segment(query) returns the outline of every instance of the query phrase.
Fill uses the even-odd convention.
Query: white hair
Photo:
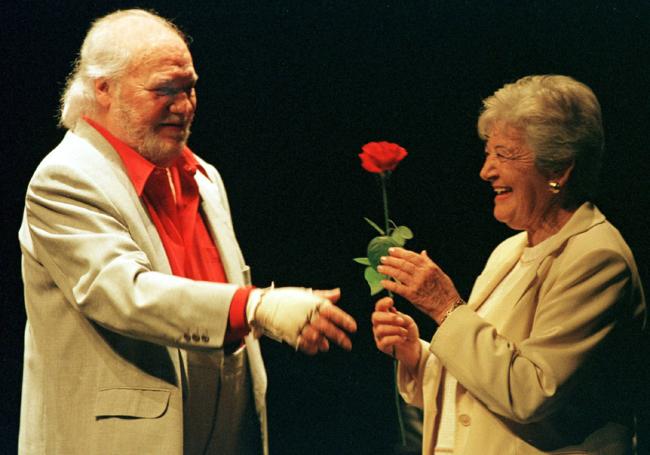
[[[94,81],[100,78],[116,80],[123,76],[132,61],[161,37],[160,31],[167,33],[172,32],[180,37],[187,44],[186,36],[171,22],[153,13],[141,9],[117,10],[116,11],[94,21],[85,38],[73,68],[67,80],[65,89],[60,99],[60,125],[72,130],[84,115],[92,114],[96,108]],[[156,28],[159,33],[152,33],[152,28]]]
[[[594,93],[588,86],[567,76],[555,75],[537,75],[524,77],[513,83],[507,84],[483,101],[483,109],[478,120],[478,131],[481,138],[485,140],[497,122],[516,128],[524,134],[527,143],[535,153],[535,163],[538,169],[549,176],[558,173],[573,164],[574,168],[567,186],[567,202],[574,204],[591,199],[596,192],[604,148],[604,137],[600,105]]]

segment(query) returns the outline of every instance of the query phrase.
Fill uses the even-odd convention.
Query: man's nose
[[[171,113],[178,114],[185,114],[193,112],[195,108],[195,103],[193,99],[189,94],[185,92],[181,92],[176,95],[172,103],[169,108]]]

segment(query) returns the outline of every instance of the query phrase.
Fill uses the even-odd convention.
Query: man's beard
[[[139,122],[135,121],[137,114],[133,113],[133,108],[122,102],[118,109],[119,120],[122,128],[126,133],[129,140],[129,144],[134,148],[145,158],[155,164],[162,165],[167,165],[182,153],[190,133],[190,121],[186,126],[179,134],[177,141],[166,141],[158,136],[155,130],[155,126],[149,125],[143,125]]]

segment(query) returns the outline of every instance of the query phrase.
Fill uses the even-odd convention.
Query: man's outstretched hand
[[[352,344],[348,335],[356,331],[357,327],[356,323],[352,317],[335,305],[340,298],[340,289],[310,291],[304,288],[287,287],[272,289],[257,289],[252,292],[247,309],[249,322],[252,327],[273,338],[284,341],[294,347],[310,355],[329,350],[330,340],[345,349],[350,351]]]

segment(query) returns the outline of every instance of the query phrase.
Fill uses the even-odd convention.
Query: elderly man
[[[196,74],[184,35],[170,22],[142,10],[118,11],[95,22],[87,35],[62,100],[61,123],[69,129],[63,141],[41,162],[27,190],[24,221],[20,231],[27,322],[19,452],[23,454],[115,454],[267,453],[265,398],[266,378],[257,338],[265,333],[311,355],[329,349],[330,340],[350,350],[348,333],[357,330],[353,319],[331,303],[338,299],[338,291],[311,291],[300,288],[258,289],[250,286],[249,271],[235,239],[224,187],[217,171],[185,146],[196,107]]]

